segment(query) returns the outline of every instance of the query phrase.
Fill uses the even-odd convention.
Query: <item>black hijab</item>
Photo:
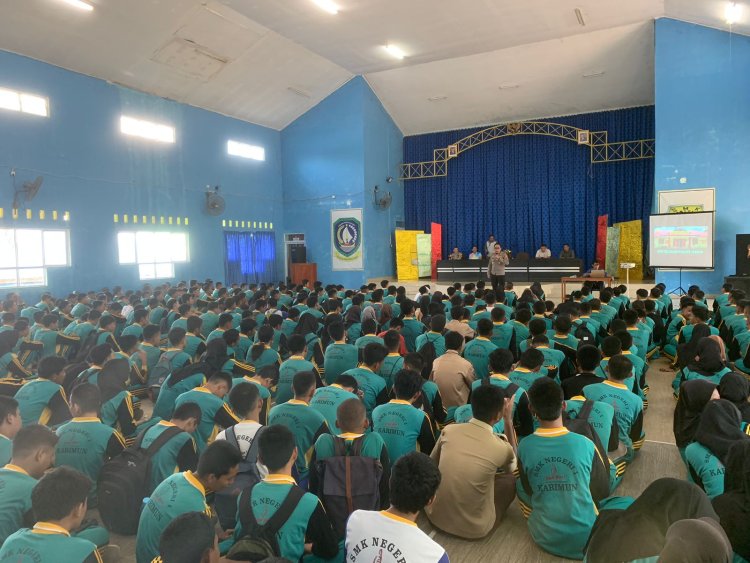
[[[201,358],[200,362],[185,365],[172,373],[165,381],[166,386],[171,387],[193,375],[201,373],[208,379],[215,373],[221,371],[223,367],[230,358],[227,352],[227,345],[225,341],[219,337],[208,342],[206,350]]]
[[[109,361],[103,366],[101,371],[98,376],[97,383],[100,390],[102,405],[126,389],[127,389],[127,383],[130,377],[130,365],[128,360],[124,358],[117,358]]]
[[[680,387],[679,397],[675,408],[673,422],[673,431],[678,448],[684,448],[694,440],[703,410],[710,400],[716,385],[709,381],[696,379],[684,382]]]
[[[742,416],[742,421],[750,423],[750,404],[747,397],[750,396],[750,384],[744,375],[734,372],[724,374],[718,388],[721,398],[732,402],[739,410]]]
[[[698,343],[704,338],[710,336],[711,332],[709,326],[704,323],[702,323],[694,326],[690,341],[678,345],[677,350],[677,359],[679,367],[682,369],[695,362],[695,357],[698,355],[697,352]]]
[[[697,361],[694,357],[689,360],[688,370],[707,377],[711,377],[726,367],[724,362],[721,357],[721,345],[712,338],[704,337],[699,340],[697,346],[696,351]]]
[[[686,519],[676,522],[670,526],[665,538],[665,544],[658,558],[658,563],[731,563],[733,556],[732,546],[724,531],[718,522],[710,518],[702,518],[698,519]]]
[[[296,328],[295,326],[294,334],[299,334],[306,336],[311,333],[317,335],[319,329],[319,325],[318,321],[316,317],[309,313],[305,313],[301,316]]]
[[[707,517],[717,521],[719,519],[704,491],[694,484],[682,480],[670,478],[662,478],[651,483],[635,501],[626,510],[603,510],[599,515],[593,527],[586,550],[586,559],[591,563],[611,563],[614,553],[618,561],[629,561],[658,555],[664,547],[667,532],[673,523],[680,520]]]
[[[10,352],[11,352],[17,343],[19,338],[18,332],[15,330],[7,330],[0,333],[0,357],[1,357]]]
[[[704,409],[695,436],[695,441],[706,447],[710,451],[725,464],[730,447],[738,441],[750,439],[741,429],[741,414],[735,405],[727,400],[720,399],[710,402]]]
[[[713,500],[713,505],[720,518],[721,524],[728,536],[735,552],[746,560],[750,560],[750,440],[743,440],[733,445],[730,449],[725,466],[724,485],[724,493]]]

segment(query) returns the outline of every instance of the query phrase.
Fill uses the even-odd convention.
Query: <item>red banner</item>
[[[602,215],[598,217],[597,226],[596,260],[601,266],[603,268],[606,261],[607,235],[608,221],[608,215]]]
[[[437,262],[442,259],[442,225],[437,223],[431,223],[432,260],[432,279],[437,280]]]

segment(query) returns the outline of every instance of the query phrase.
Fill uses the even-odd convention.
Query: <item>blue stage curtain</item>
[[[275,236],[273,232],[243,232],[225,231],[225,280],[226,284],[239,283],[260,283],[273,281],[275,269]]]
[[[608,213],[610,223],[640,219],[644,222],[644,246],[647,241],[648,218],[652,208],[654,185],[654,159],[591,164],[589,147],[555,137],[519,135],[486,142],[449,161],[447,177],[404,181],[406,228],[429,231],[432,221],[443,224],[443,248],[459,247],[466,254],[475,243],[481,248],[489,233],[515,253],[525,251],[533,255],[542,243],[550,246],[554,256],[559,253],[564,243],[569,243],[580,258],[591,264],[595,256],[597,217]],[[593,131],[608,131],[610,142],[654,138],[654,107],[649,106],[636,108],[537,120],[565,124]],[[432,161],[433,149],[445,147],[482,128],[405,137],[404,142],[404,162]]]

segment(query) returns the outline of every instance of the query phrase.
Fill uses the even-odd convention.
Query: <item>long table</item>
[[[554,281],[559,282],[562,277],[570,277],[579,276],[583,270],[583,261],[579,259],[521,259],[513,258],[506,268],[506,280],[514,282]],[[472,281],[485,278],[487,274],[488,260],[443,260],[437,262],[437,279],[444,282],[467,281]]]

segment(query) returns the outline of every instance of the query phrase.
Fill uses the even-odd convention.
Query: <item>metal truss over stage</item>
[[[555,137],[589,146],[590,150],[590,161],[594,164],[651,158],[655,157],[655,139],[646,139],[630,141],[608,142],[608,131],[593,132],[567,125],[540,121],[526,121],[493,126],[471,134],[444,148],[434,149],[432,161],[401,164],[401,179],[408,180],[424,178],[444,177],[448,175],[448,161],[479,145],[492,140],[519,135],[541,135]]]

